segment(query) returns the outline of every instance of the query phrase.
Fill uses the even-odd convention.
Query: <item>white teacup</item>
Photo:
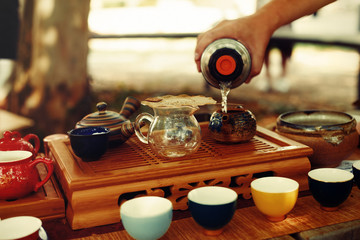
[[[30,216],[17,216],[19,217],[14,217],[1,220],[0,223],[0,240],[18,239],[35,240],[39,239],[39,231],[42,225],[42,221],[39,218]]]
[[[153,240],[161,238],[165,234],[169,228],[172,220],[173,213],[173,209],[172,202],[165,198],[153,196],[143,196],[145,197],[140,197],[129,200],[122,204],[120,208],[121,219],[125,229],[129,234],[129,235],[138,240]]]

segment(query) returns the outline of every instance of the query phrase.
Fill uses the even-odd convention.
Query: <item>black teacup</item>
[[[355,182],[359,189],[360,189],[360,161],[357,161],[353,163],[352,168],[354,176],[354,178]]]
[[[328,211],[333,211],[337,210],[342,203],[347,199],[351,192],[353,184],[353,180],[354,176],[351,172],[345,170],[334,168],[320,168],[312,170],[308,173],[308,178],[309,188],[315,200],[319,202],[321,206],[321,209]]]
[[[80,157],[84,161],[91,161],[98,160],[106,151],[108,146],[108,142],[110,131],[109,129],[101,126],[95,126],[93,127],[87,127],[74,129],[68,132],[70,140],[71,146],[76,156]]]

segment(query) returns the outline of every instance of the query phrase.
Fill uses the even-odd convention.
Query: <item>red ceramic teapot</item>
[[[29,151],[33,153],[33,157],[36,157],[38,153],[40,146],[40,141],[37,135],[33,134],[29,134],[22,138],[21,137],[20,133],[16,131],[10,132],[12,131],[5,131],[3,135],[5,136],[0,140],[0,150],[2,151],[15,150],[22,150]],[[34,145],[31,144],[31,140],[33,141]]]
[[[37,158],[33,160],[33,153],[29,151],[17,150],[12,151],[0,151],[0,199],[7,200],[12,200],[24,197],[32,192],[35,192],[43,185],[48,181],[52,174],[54,169],[53,163],[50,159],[44,158]],[[43,163],[46,165],[48,172],[47,176],[41,181],[40,180],[38,171],[36,167],[37,163]]]

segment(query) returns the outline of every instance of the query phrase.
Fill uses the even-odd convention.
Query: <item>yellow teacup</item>
[[[253,200],[255,204],[259,211],[265,215],[268,220],[276,222],[284,220],[286,216],[294,207],[298,197],[298,193],[299,185],[296,181],[288,178],[282,177],[271,176],[257,179],[251,182],[251,192]]]

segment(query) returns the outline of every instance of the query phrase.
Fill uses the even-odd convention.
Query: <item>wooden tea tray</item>
[[[156,156],[147,145],[140,142],[136,136],[132,136],[127,142],[115,148],[111,148],[104,154],[100,160],[92,162],[84,162],[73,154],[69,140],[55,140],[49,143],[51,157],[55,159],[55,170],[68,202],[66,216],[72,228],[77,229],[120,222],[119,207],[123,201],[141,195],[155,195],[165,197],[172,201],[175,210],[187,210],[187,193],[194,188],[207,185],[217,185],[231,187],[244,199],[250,199],[250,183],[254,178],[273,175],[289,177],[298,181],[300,185],[300,190],[307,190],[307,173],[310,169],[310,163],[307,156],[311,154],[313,149],[283,137],[271,131],[258,127],[257,134],[250,142],[238,144],[221,144],[210,138],[207,127],[209,123],[202,123],[202,142],[198,151],[194,154],[187,157],[170,159],[163,159]]]
[[[44,220],[49,219],[61,218],[65,217],[65,203],[60,190],[53,175],[36,193],[33,193],[23,198],[11,201],[0,200],[0,218],[3,219],[16,216],[34,216]],[[41,179],[45,178],[47,174],[46,167],[42,164],[37,164],[37,168]]]

